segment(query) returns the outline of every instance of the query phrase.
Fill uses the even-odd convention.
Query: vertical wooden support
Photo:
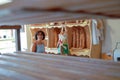
[[[16,47],[16,51],[21,51],[21,47],[20,34],[20,29],[16,29],[15,34],[15,39]]]

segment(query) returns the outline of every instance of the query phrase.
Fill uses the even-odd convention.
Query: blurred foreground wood
[[[18,53],[6,54],[1,54],[0,57],[0,80],[120,80],[120,63],[111,61],[106,61],[98,59],[85,58],[68,56],[59,55],[47,54],[34,53],[22,52],[16,52]]]

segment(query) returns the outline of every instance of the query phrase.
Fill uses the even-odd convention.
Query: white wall
[[[102,52],[104,53],[108,53],[115,48],[116,42],[120,42],[120,19],[108,19],[107,21],[106,19],[106,24],[105,29],[106,27],[105,32],[105,41],[103,43]]]
[[[31,35],[32,37],[31,32],[29,26],[25,25],[25,29],[27,38],[26,37],[27,41],[27,51],[32,51],[30,50],[32,45],[32,40],[30,39],[32,39]]]

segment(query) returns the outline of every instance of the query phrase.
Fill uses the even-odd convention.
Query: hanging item
[[[76,29],[74,25],[72,28],[73,30],[72,34],[73,32],[72,38],[73,36],[73,48],[76,48]]]
[[[55,38],[54,45],[56,48],[58,40],[58,36],[60,32],[60,28],[56,27],[54,29],[54,33],[55,37],[53,38]]]
[[[80,38],[80,34],[79,27],[75,27],[77,28],[76,31],[76,48],[79,48]]]
[[[66,27],[62,27],[61,31],[59,35],[58,46],[58,53],[61,54],[68,55],[70,53],[69,50],[67,36],[67,32]]]
[[[48,42],[47,47],[50,48],[55,48],[56,47],[55,44],[55,34],[53,26],[52,28],[47,28],[48,40]]]
[[[95,45],[99,44],[100,32],[98,28],[97,27],[97,21],[93,19],[92,22],[92,43]]]
[[[83,27],[80,27],[80,43],[79,47],[80,49],[84,49],[85,47],[85,32]]]
[[[90,31],[89,26],[88,25],[84,27],[85,37],[85,48],[90,49],[91,42]]]
[[[98,27],[100,34],[100,40],[104,40],[104,25],[102,20],[98,19],[97,21],[98,23],[97,27]]]

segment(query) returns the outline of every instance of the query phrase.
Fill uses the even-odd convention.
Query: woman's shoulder
[[[33,41],[33,44],[36,45],[39,43],[37,41]]]
[[[34,45],[42,45],[40,44],[44,45],[45,43],[44,39],[43,41],[40,42],[36,41],[33,42]]]
[[[44,40],[41,42],[44,46],[45,45],[45,41]]]

